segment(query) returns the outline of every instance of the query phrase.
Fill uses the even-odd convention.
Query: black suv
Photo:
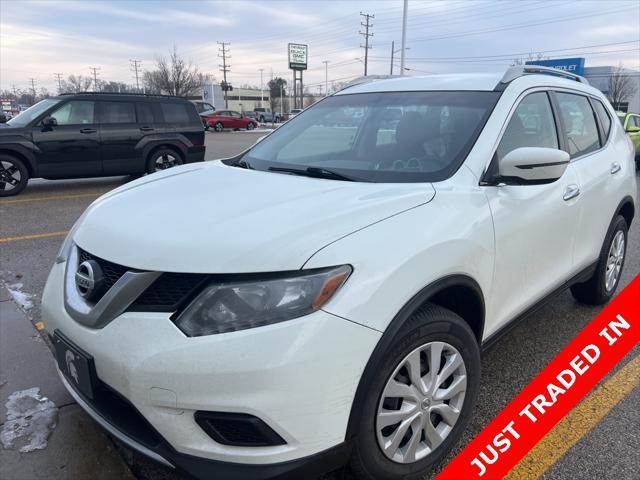
[[[177,165],[205,160],[204,129],[195,107],[190,101],[177,97],[155,95],[88,93],[66,94],[45,99],[0,126],[0,197],[18,194],[25,188],[29,178],[39,177],[49,179],[107,176],[150,173]]]

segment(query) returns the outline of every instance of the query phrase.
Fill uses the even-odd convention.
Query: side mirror
[[[506,183],[523,184],[537,184],[552,183],[561,177],[564,173],[570,161],[570,157],[568,153],[564,151],[551,148],[529,147],[522,147],[511,151],[500,160],[498,167],[499,180]]]
[[[42,123],[42,126],[46,127],[50,127],[57,126],[57,120],[53,117],[48,116],[43,119],[41,123]]]
[[[628,126],[626,130],[627,133],[636,133],[640,132],[640,127],[632,126]]]

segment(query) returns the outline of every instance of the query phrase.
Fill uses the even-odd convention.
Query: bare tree
[[[171,53],[168,60],[164,57],[159,57],[156,61],[156,70],[145,72],[143,78],[144,85],[150,92],[161,93],[178,96],[188,96],[195,95],[202,86],[204,81],[204,77],[194,65],[180,57],[175,46]]]
[[[69,93],[76,93],[86,91],[89,89],[93,81],[92,78],[79,75],[69,75],[66,81],[61,81],[62,88],[62,92]]]
[[[608,79],[608,99],[616,110],[620,108],[620,104],[632,97],[638,89],[638,81],[634,79],[631,75],[627,74],[621,63],[619,65]]]
[[[280,77],[276,77],[269,81],[267,85],[269,93],[269,97],[270,107],[274,113],[280,105],[280,98],[286,98],[287,94],[288,93],[286,89],[287,85],[287,81]],[[283,110],[284,112],[284,105]]]

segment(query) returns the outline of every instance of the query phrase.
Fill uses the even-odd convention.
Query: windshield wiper
[[[305,169],[299,169],[288,167],[269,167],[269,171],[279,172],[283,172],[315,178],[321,178],[348,181],[356,181],[356,179],[328,169],[320,167],[308,167]]]
[[[250,163],[245,160],[241,159],[235,161],[230,165],[232,166],[240,168],[249,169],[255,169]]]

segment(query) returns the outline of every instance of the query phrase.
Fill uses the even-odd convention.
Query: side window
[[[91,124],[95,123],[94,116],[95,105],[93,101],[69,101],[50,115],[56,119],[58,125],[72,125]]]
[[[185,104],[175,102],[177,103],[161,103],[161,108],[163,115],[165,123],[191,123],[191,118]]]
[[[600,101],[596,100],[592,100],[595,109],[600,123],[602,127],[604,133],[604,137],[602,143],[604,144],[608,138],[611,128],[611,119],[605,107]]]
[[[235,112],[230,112],[230,116],[234,117],[235,118],[241,118],[241,114],[237,112],[233,111]]]
[[[556,94],[558,101],[561,115],[563,120],[565,131],[568,141],[569,152],[572,158],[592,152],[600,148],[600,141],[597,126],[595,119],[595,115],[587,98],[581,95],[564,93],[559,92]]]
[[[102,113],[101,116],[101,123],[106,124],[136,123],[136,118],[134,104],[129,102],[101,102]]]
[[[640,116],[632,115],[629,120],[628,127],[640,127]]]
[[[558,139],[552,109],[547,94],[543,92],[537,92],[527,96],[520,102],[511,118],[498,147],[496,152],[499,159],[503,158],[506,154],[520,147],[533,147],[558,148]]]
[[[141,102],[136,104],[138,122],[143,124],[147,124],[154,123],[154,118],[151,104]]]

